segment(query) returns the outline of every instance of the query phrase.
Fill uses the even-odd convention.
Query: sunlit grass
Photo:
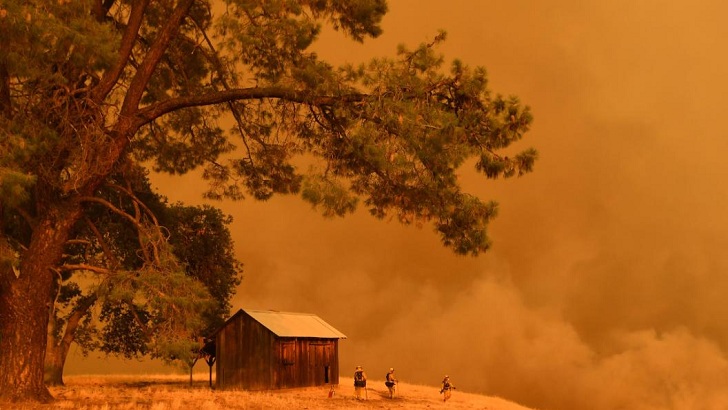
[[[280,409],[333,409],[366,408],[435,409],[440,408],[463,409],[524,410],[528,409],[498,398],[465,393],[456,391],[448,403],[443,403],[437,387],[400,383],[395,399],[390,399],[383,381],[370,381],[365,400],[358,401],[354,397],[353,382],[351,378],[341,378],[340,385],[336,387],[333,397],[329,397],[329,387],[321,387],[254,392],[244,391],[217,391],[209,388],[207,374],[195,374],[193,386],[189,386],[189,375],[121,375],[69,376],[65,377],[66,386],[50,388],[57,401],[48,405],[21,404],[0,409],[36,410],[41,409],[106,410],[153,410]]]

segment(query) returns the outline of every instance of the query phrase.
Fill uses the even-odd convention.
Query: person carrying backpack
[[[395,392],[396,385],[397,381],[395,377],[394,370],[393,368],[390,368],[388,373],[386,374],[385,383],[389,391],[390,397],[390,399],[392,399]]]
[[[366,382],[367,378],[365,373],[363,370],[362,366],[357,366],[354,375],[354,379],[355,395],[357,400],[361,399],[361,392],[363,388],[365,392],[365,399],[367,394],[366,389]]]
[[[455,389],[455,386],[451,383],[448,375],[445,375],[445,376],[442,382],[442,387],[440,391],[441,394],[444,394],[443,399],[443,401],[447,401],[451,396],[451,390]]]

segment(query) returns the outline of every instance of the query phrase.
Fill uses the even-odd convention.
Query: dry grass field
[[[393,399],[389,399],[387,390],[382,381],[369,381],[366,401],[354,399],[353,379],[341,377],[340,384],[330,399],[328,387],[283,390],[260,392],[232,391],[219,391],[209,390],[205,374],[195,375],[195,383],[190,388],[188,376],[179,375],[151,376],[124,375],[94,376],[69,376],[65,378],[66,386],[50,389],[57,401],[47,405],[31,405],[27,404],[7,405],[0,404],[1,410],[52,410],[60,409],[87,410],[148,410],[285,409],[475,409],[502,410],[531,410],[499,398],[461,392],[456,390],[449,401],[444,403],[437,387],[400,383],[399,390]]]

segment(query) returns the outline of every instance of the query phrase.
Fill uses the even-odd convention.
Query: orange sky
[[[233,233],[239,258],[245,263],[245,277],[233,304],[237,307],[315,312],[350,337],[340,345],[343,370],[362,364],[372,377],[382,376],[393,365],[402,380],[435,385],[446,372],[460,388],[499,396],[541,409],[723,409],[728,407],[728,326],[728,274],[728,219],[724,214],[728,192],[722,179],[727,173],[728,126],[723,119],[724,96],[728,94],[728,63],[723,42],[728,36],[728,4],[713,0],[645,1],[637,0],[580,1],[392,0],[381,38],[357,45],[328,32],[315,48],[331,62],[358,62],[374,56],[393,55],[398,43],[412,45],[431,40],[440,28],[448,32],[444,56],[487,67],[494,92],[518,95],[532,110],[536,121],[521,146],[534,146],[541,153],[533,175],[494,183],[463,169],[463,181],[471,192],[500,203],[500,214],[491,226],[492,251],[477,258],[459,257],[442,247],[429,226],[419,229],[376,220],[361,212],[345,219],[326,220],[295,197],[278,197],[266,202],[216,203],[235,218]],[[200,204],[201,187],[192,179],[156,178],[157,188],[171,199]],[[81,365],[69,363],[69,372],[79,371]]]

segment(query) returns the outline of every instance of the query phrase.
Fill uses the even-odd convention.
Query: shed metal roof
[[[304,313],[282,312],[270,310],[262,310],[240,309],[270,330],[279,337],[301,337],[328,338],[347,339],[345,335],[326,322],[315,314]]]

